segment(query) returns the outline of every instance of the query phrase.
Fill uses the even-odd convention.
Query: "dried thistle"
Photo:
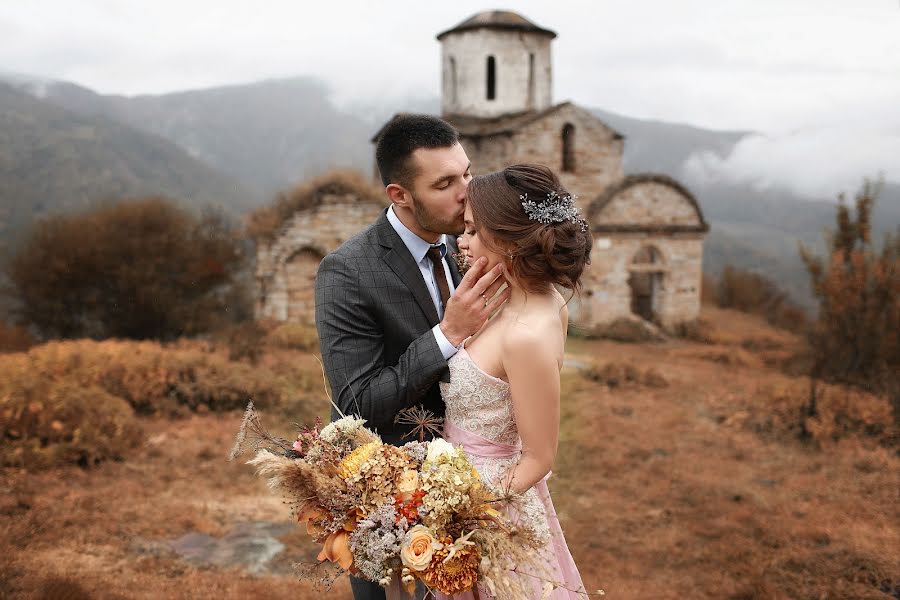
[[[462,253],[457,252],[452,254],[451,257],[455,262],[460,274],[464,276],[471,266],[468,256]]]
[[[244,413],[239,430],[236,436],[235,443],[229,455],[228,461],[233,460],[243,452],[243,445],[249,432],[251,436],[254,450],[265,447],[272,451],[276,448],[288,456],[294,456],[292,445],[288,440],[269,434],[262,425],[259,414],[256,410],[252,400],[250,400]]]
[[[399,412],[394,419],[395,424],[408,425],[414,425],[413,429],[402,436],[404,439],[412,434],[417,433],[420,442],[424,442],[427,434],[440,435],[443,423],[443,418],[437,416],[420,405],[407,408]]]

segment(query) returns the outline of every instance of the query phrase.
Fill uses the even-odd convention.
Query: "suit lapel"
[[[439,322],[438,315],[433,302],[418,265],[414,261],[408,249],[391,225],[384,212],[376,223],[376,231],[380,244],[388,250],[381,257],[407,287],[422,310],[432,327]]]

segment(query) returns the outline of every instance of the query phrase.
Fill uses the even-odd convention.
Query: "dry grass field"
[[[900,462],[895,424],[884,408],[887,402],[838,388],[823,388],[819,417],[804,423],[801,408],[809,382],[784,375],[778,368],[800,347],[800,340],[747,314],[704,308],[708,326],[704,341],[672,340],[661,344],[626,344],[599,340],[570,339],[560,449],[550,486],[571,548],[588,588],[602,588],[611,600],[694,598],[762,600],[762,599],[900,599]],[[19,384],[4,382],[0,373],[0,410],[8,424],[0,474],[0,598],[350,598],[349,587],[342,578],[330,591],[317,591],[291,573],[291,564],[313,560],[318,549],[300,530],[282,526],[278,539],[285,548],[259,569],[187,561],[169,543],[191,533],[222,539],[242,523],[286,523],[289,511],[241,461],[226,461],[242,412],[230,403],[216,403],[221,394],[259,393],[270,399],[259,408],[271,430],[288,435],[293,421],[327,414],[316,362],[303,348],[308,344],[284,332],[265,339],[265,350],[255,365],[230,359],[226,344],[199,349],[186,342],[165,352],[184,352],[180,360],[191,364],[190,370],[174,368],[161,357],[137,379],[117,374],[108,363],[134,359],[123,345],[93,363],[89,357],[23,362],[24,353],[0,355],[0,370],[21,370]],[[13,405],[14,385],[21,385],[21,378],[68,378],[77,369],[79,387],[107,397],[118,393],[136,410],[126,425],[108,434],[128,437],[120,445],[81,463],[24,469],[29,455],[14,450],[21,433],[8,431],[14,411],[38,414],[52,409],[32,398],[24,408]],[[140,391],[147,381],[169,381],[153,399],[141,401]],[[46,418],[51,433],[69,426],[62,418]]]

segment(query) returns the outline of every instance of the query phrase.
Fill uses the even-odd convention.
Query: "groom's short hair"
[[[420,148],[433,148],[450,147],[459,142],[459,134],[448,122],[434,116],[417,114],[402,114],[393,118],[384,128],[378,138],[376,149],[376,163],[384,186],[394,183],[409,188],[416,174],[412,158],[413,152]]]

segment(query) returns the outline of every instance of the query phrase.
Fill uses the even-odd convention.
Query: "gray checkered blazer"
[[[344,414],[358,414],[389,443],[402,444],[414,437],[401,438],[411,428],[397,425],[393,421],[399,411],[420,404],[441,417],[445,412],[437,382],[450,380],[448,366],[430,329],[440,320],[420,271],[402,240],[387,219],[385,210],[375,222],[322,260],[316,278],[316,322],[325,371],[331,386],[333,400]],[[454,261],[447,262],[454,281],[459,283],[460,275]],[[332,408],[332,419],[338,414]]]

